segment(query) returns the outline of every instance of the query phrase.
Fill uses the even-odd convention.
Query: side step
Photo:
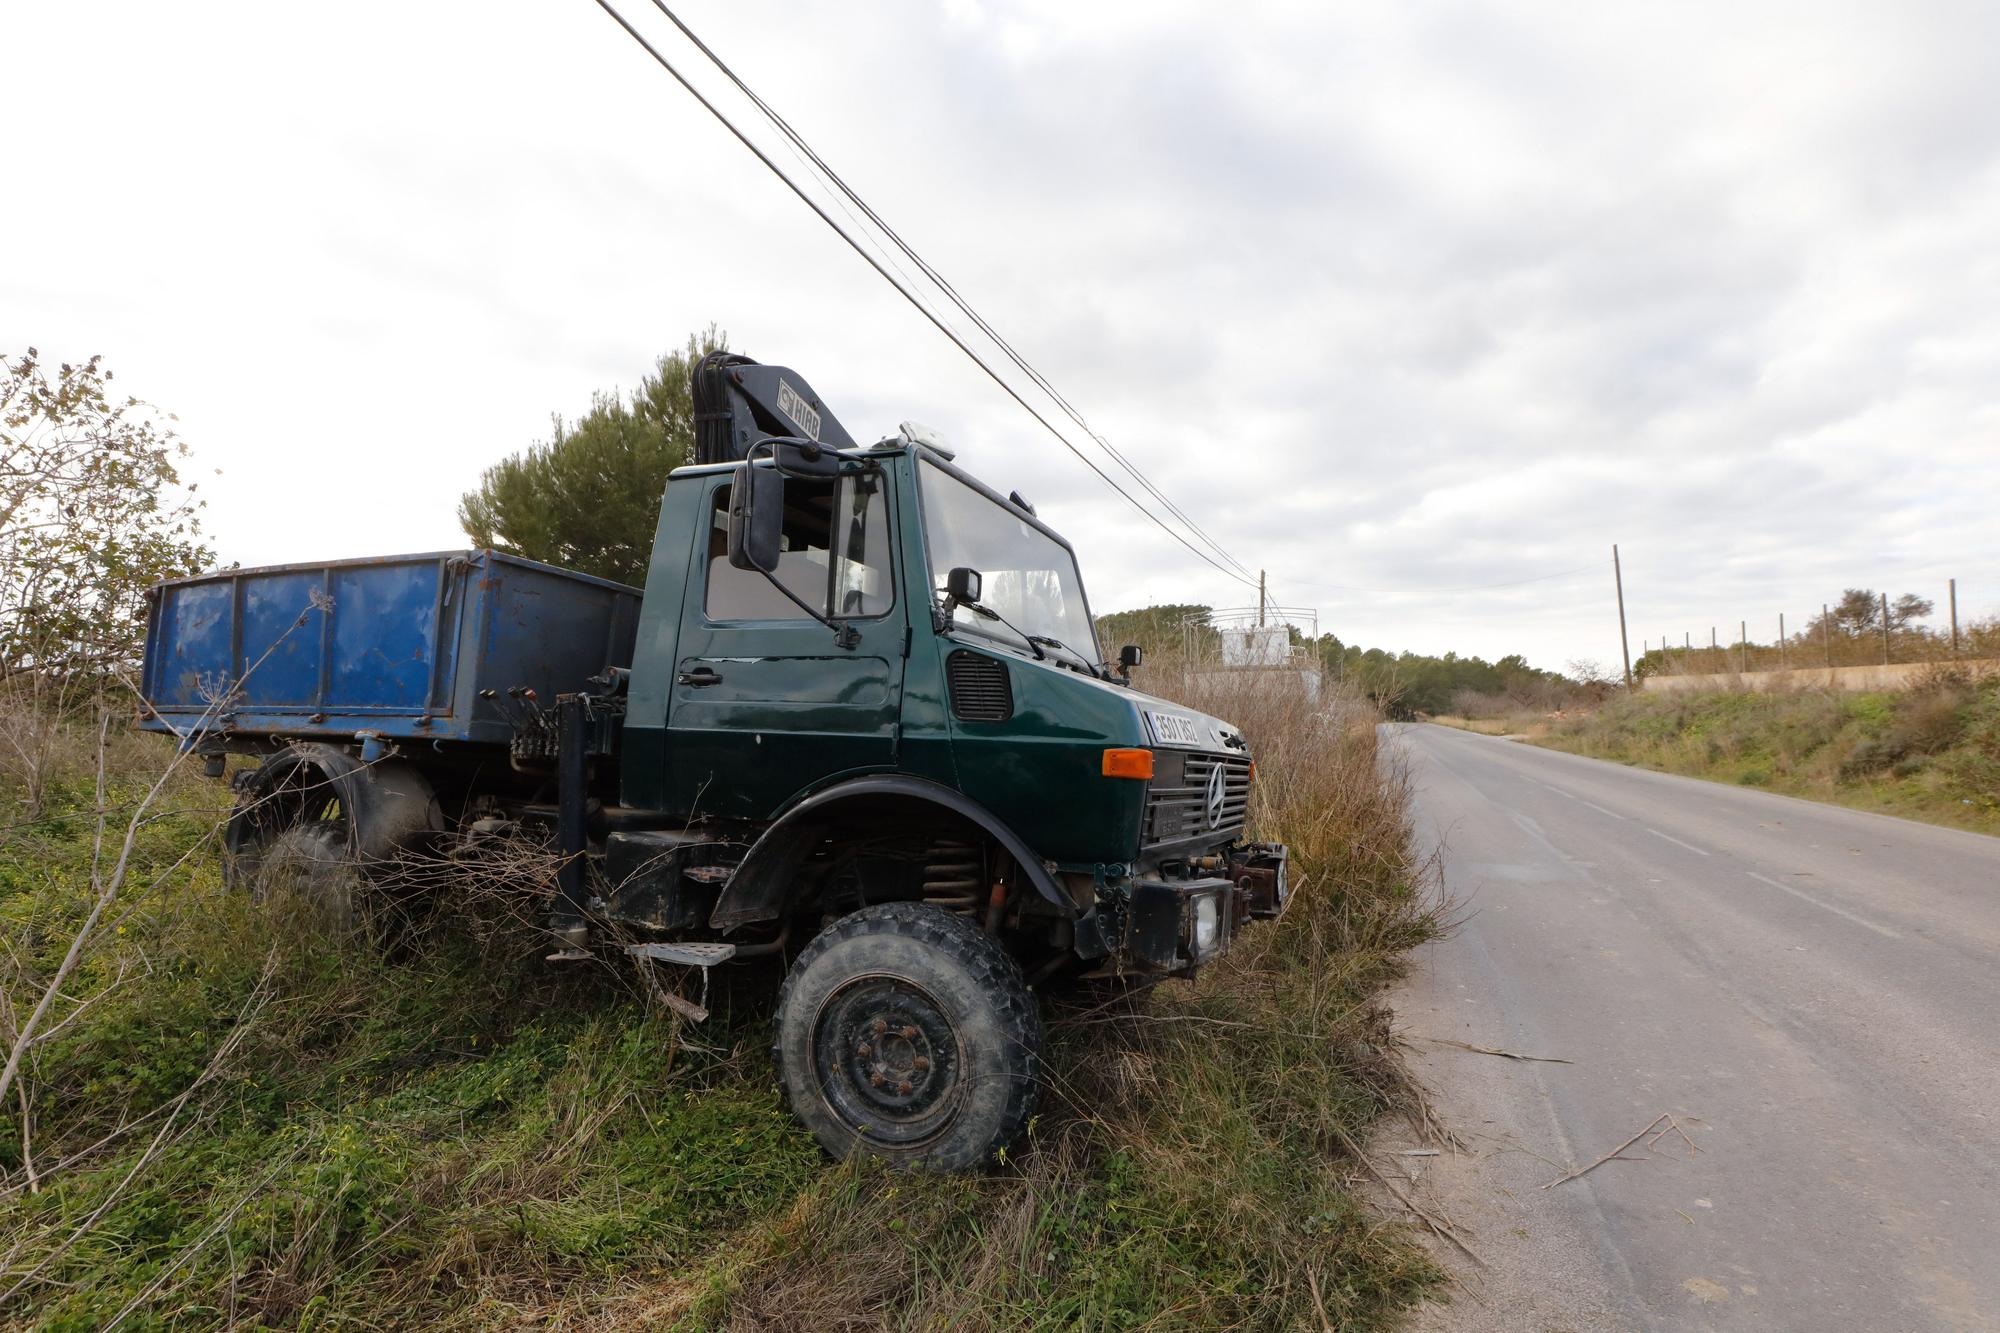
[[[689,1021],[702,1022],[710,1015],[706,1005],[709,968],[729,960],[737,953],[737,945],[730,943],[644,943],[625,946],[629,955],[639,958],[702,968],[702,999],[700,1003],[691,1002],[667,990],[654,986],[654,995]]]
[[[682,965],[706,968],[726,962],[735,956],[737,949],[735,943],[645,943],[626,946],[626,951],[633,956]]]

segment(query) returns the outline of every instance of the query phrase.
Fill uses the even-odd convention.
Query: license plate
[[[1148,711],[1147,715],[1155,743],[1161,745],[1196,747],[1204,745],[1205,740],[1195,719],[1187,715],[1175,713]]]

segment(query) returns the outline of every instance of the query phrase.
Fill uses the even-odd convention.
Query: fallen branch
[[[1426,1037],[1422,1040],[1454,1047],[1471,1052],[1521,1061],[1561,1063],[1575,1063],[1567,1058],[1531,1055],[1504,1049],[1487,1047],[1443,1038]]]
[[[138,1158],[85,1219],[60,1243],[0,1296],[2,1306],[33,1282],[103,1218],[131,1182],[157,1157],[189,1100],[218,1074],[244,1038],[269,997],[269,989],[279,955],[275,944],[267,955],[262,973],[228,1035],[222,1040],[201,1073],[169,1104],[166,1120]]]
[[[1548,1183],[1541,1187],[1546,1190],[1583,1176],[1605,1163],[1618,1157],[1622,1153],[1661,1126],[1662,1121],[1671,1122],[1672,1118],[1668,1113],[1662,1113],[1637,1133],[1588,1165]]]
[[[1665,1117],[1669,1124],[1650,1139],[1646,1145],[1649,1150],[1657,1150],[1658,1143],[1670,1132],[1677,1134],[1687,1145],[1693,1154],[1703,1150],[1681,1129],[1675,1117],[1669,1114]]]
[[[1433,1217],[1394,1185],[1353,1142],[1344,1132],[1336,1131],[1339,1140],[1374,1178],[1414,1216],[1418,1218],[1431,1232],[1454,1245],[1481,1267],[1488,1267],[1486,1261],[1457,1235],[1451,1226]]]

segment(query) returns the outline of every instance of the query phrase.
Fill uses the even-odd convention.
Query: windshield
[[[931,580],[940,603],[950,569],[967,566],[982,575],[981,602],[1013,625],[1015,630],[959,606],[952,609],[953,626],[1019,645],[1024,635],[1057,639],[1096,665],[1100,657],[1074,557],[1064,546],[1031,523],[925,459],[919,470]]]

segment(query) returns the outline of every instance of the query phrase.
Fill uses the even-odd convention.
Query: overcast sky
[[[683,15],[1110,438],[1235,555],[1350,643],[1564,662],[1619,656],[1609,546],[1622,545],[1633,641],[1801,618],[1851,584],[1936,595],[1955,574],[1968,612],[2000,612],[2000,9],[1990,4],[1354,5],[1015,3],[788,4],[686,0]],[[71,360],[103,352],[124,388],[179,414],[223,557],[251,564],[462,546],[454,504],[480,471],[714,320],[751,356],[797,367],[857,437],[874,439],[911,417],[942,431],[987,481],[1026,494],[1079,547],[1096,610],[1254,599],[1139,518],[988,382],[590,3],[22,4],[0,7],[0,121],[10,146],[0,227],[0,348]],[[644,0],[620,6],[705,84],[719,83]]]

